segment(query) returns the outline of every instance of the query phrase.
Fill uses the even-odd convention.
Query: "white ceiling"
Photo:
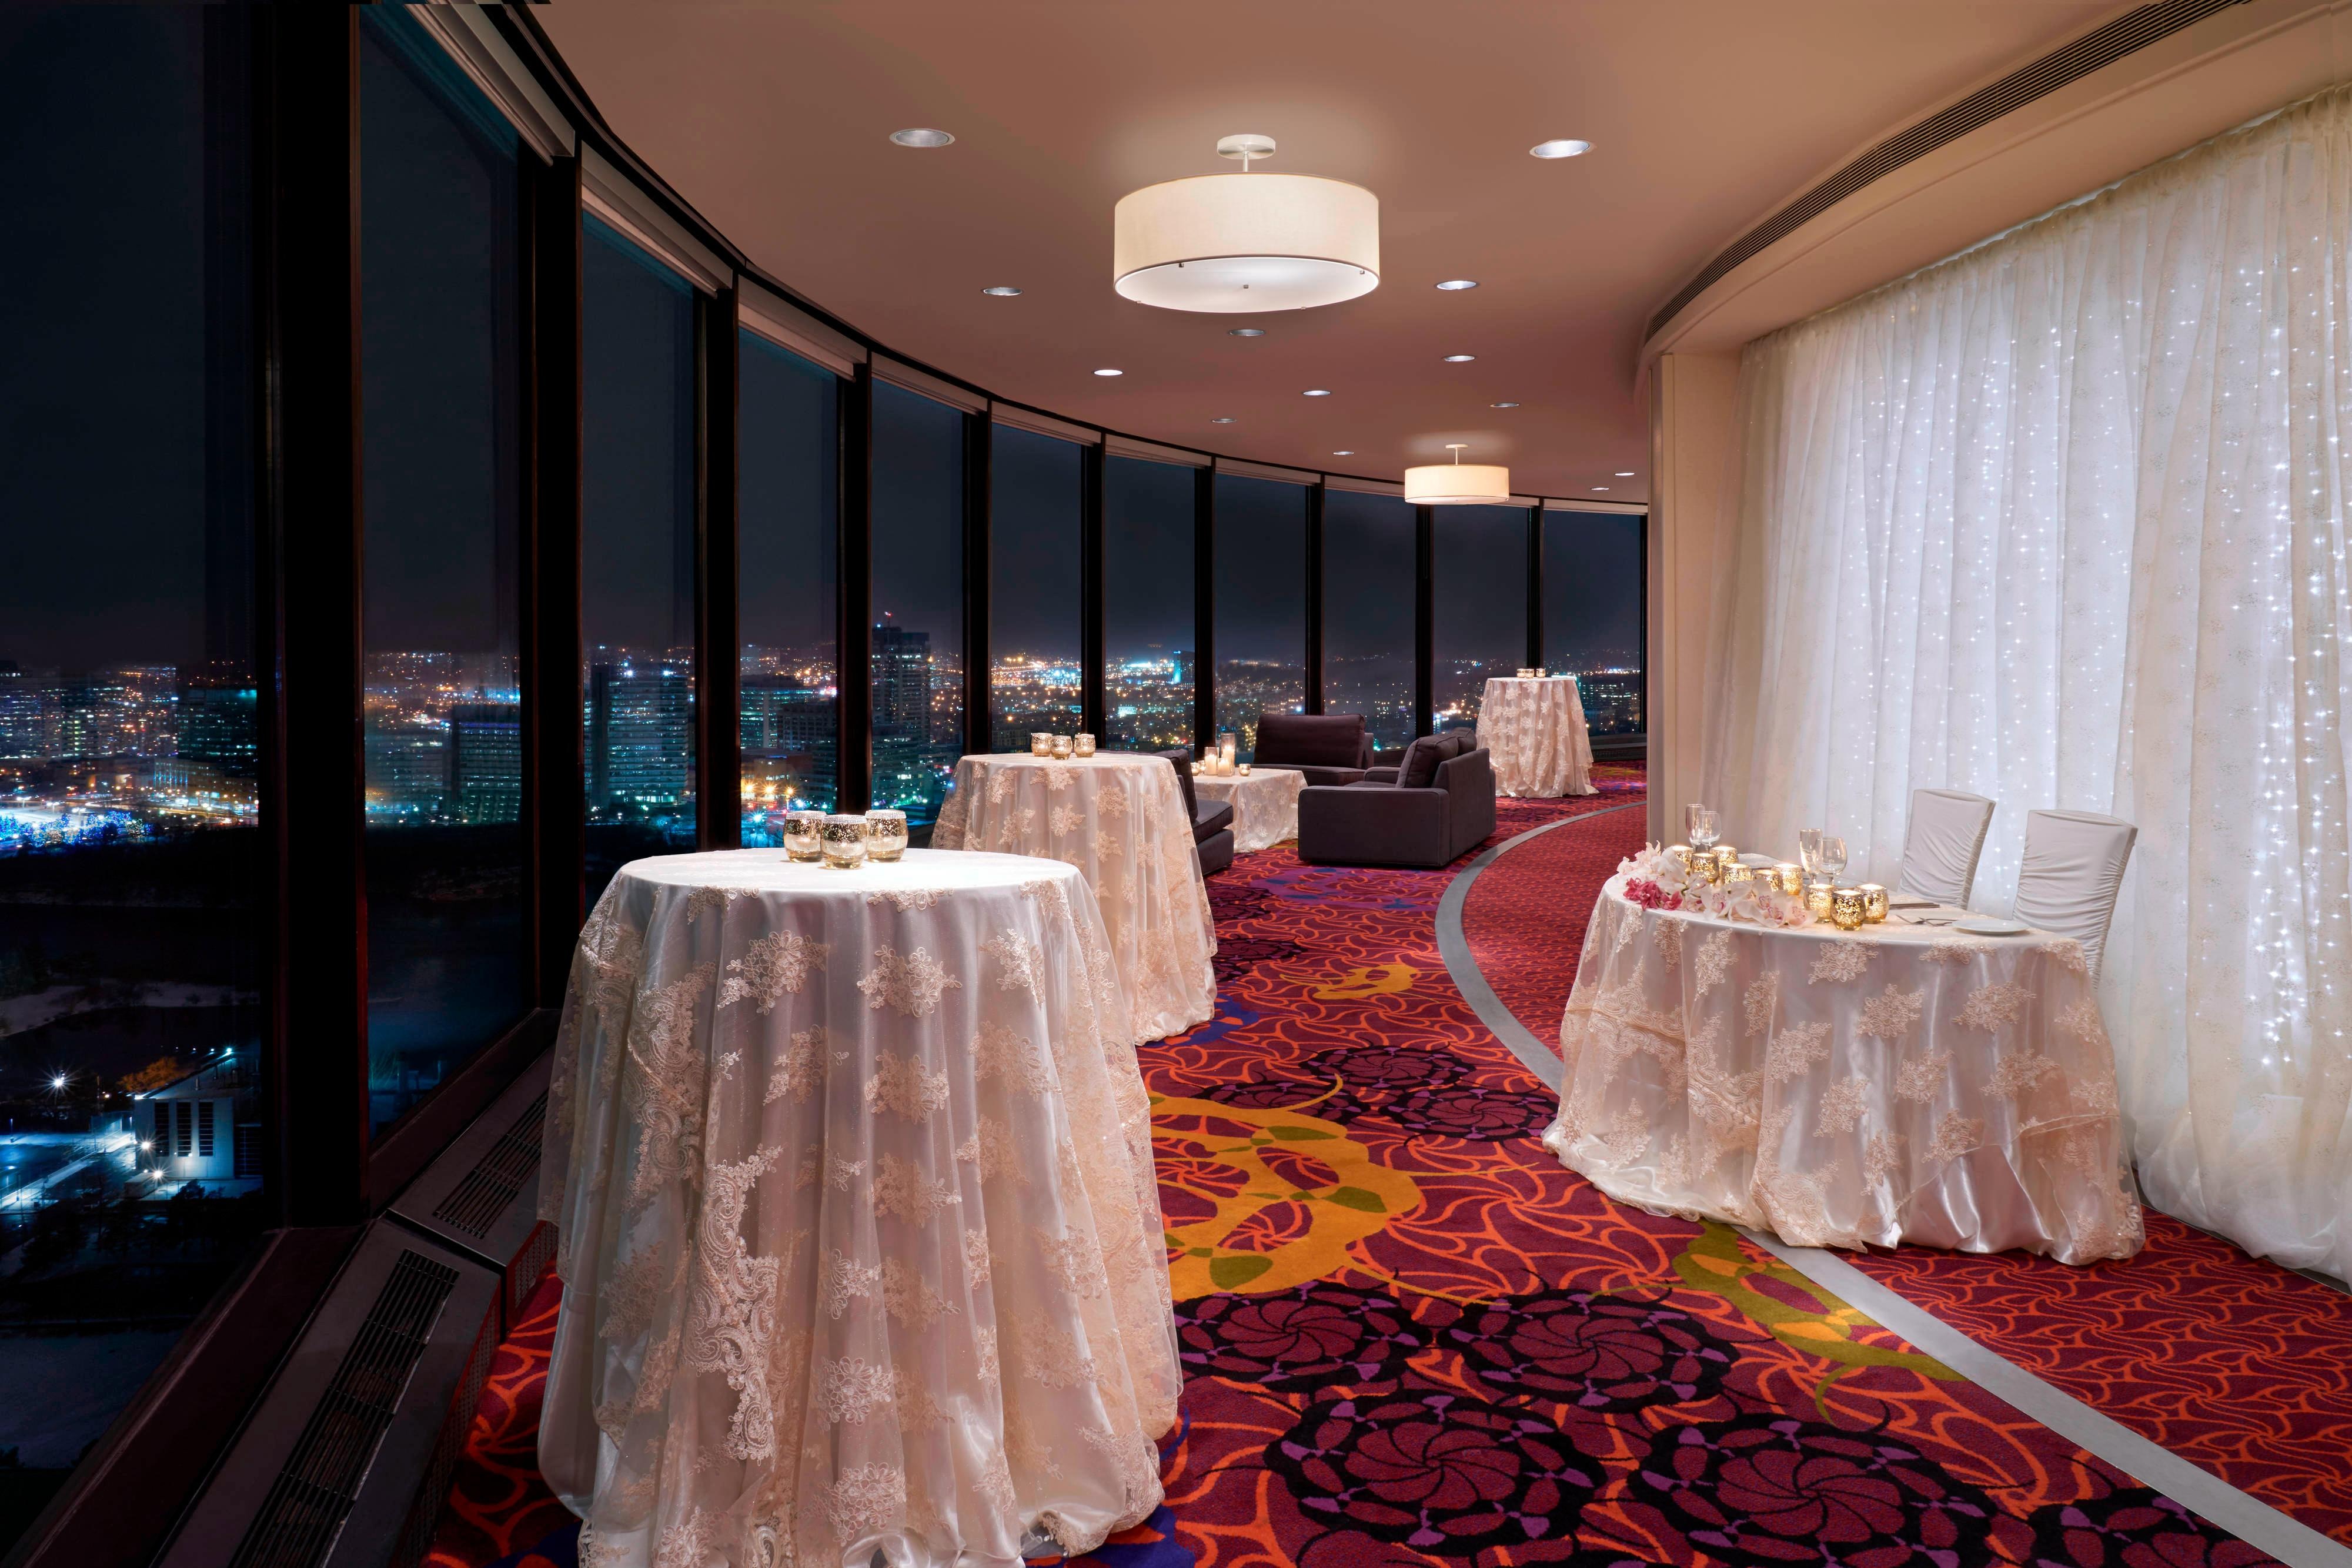
[[[615,132],[761,268],[893,350],[1023,402],[1129,433],[1255,460],[1390,477],[1465,440],[1467,459],[1508,462],[1519,492],[1610,500],[1646,500],[1647,434],[1634,372],[1645,318],[1720,246],[1887,131],[2116,11],[2110,0],[1503,0],[1439,6],[1414,0],[1281,4],[1228,13],[1093,0],[982,5],[953,0],[729,5],[566,0],[536,15]],[[1236,131],[1276,137],[1276,170],[1329,175],[1370,186],[1382,200],[1383,283],[1371,296],[1333,308],[1245,319],[1168,312],[1122,300],[1111,289],[1111,209],[1128,189],[1185,174],[1230,171],[1213,143]],[[954,147],[919,152],[892,145],[888,131],[919,124],[952,131]],[[1535,141],[1571,135],[1597,144],[1587,157],[1546,162],[1527,155]],[[1013,300],[981,295],[1001,282],[1027,291]],[[1480,280],[1474,291],[1435,291],[1452,277]],[[1244,321],[1267,329],[1257,340],[1226,335]]]

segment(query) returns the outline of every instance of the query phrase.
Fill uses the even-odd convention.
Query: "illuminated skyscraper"
[[[877,736],[928,740],[930,718],[930,679],[929,633],[886,624],[875,626],[872,652],[873,719]]]
[[[462,702],[452,705],[449,711],[450,793],[460,819],[468,823],[495,823],[519,821],[522,778],[522,753],[520,705],[486,702]]]
[[[592,663],[589,673],[587,756],[591,809],[609,810],[628,807],[671,805],[689,798],[693,687],[689,670],[676,662],[640,662],[624,658]]]
[[[257,692],[252,684],[232,677],[192,676],[183,679],[178,698],[177,747],[180,758],[210,765],[224,778],[252,779],[257,771]]]

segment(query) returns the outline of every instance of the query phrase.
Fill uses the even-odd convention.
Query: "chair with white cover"
[[[1923,788],[1913,792],[1897,893],[1933,899],[1944,905],[1965,908],[1996,805],[1991,800],[1955,790]]]
[[[2095,980],[2124,874],[2137,835],[2135,825],[2109,816],[2062,810],[2039,810],[2029,812],[2014,914],[2017,920],[2034,928],[2075,938],[2082,945]]]

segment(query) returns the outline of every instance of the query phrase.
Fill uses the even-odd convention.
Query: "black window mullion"
[[[839,702],[838,810],[859,813],[869,807],[872,779],[871,594],[873,384],[871,361],[860,361],[842,399],[840,424],[840,518],[837,580],[839,643],[837,685]]]
[[[740,353],[735,292],[730,287],[710,298],[698,297],[698,563],[696,591],[697,745],[698,843],[704,850],[737,849],[741,843],[740,538]]]
[[[1526,563],[1526,632],[1524,663],[1530,667],[1543,666],[1543,550],[1544,508],[1539,501],[1528,510]]]
[[[963,751],[969,754],[987,753],[993,747],[990,680],[991,640],[994,421],[984,408],[967,414],[964,421],[963,599]]]
[[[525,160],[526,209],[531,228],[528,280],[532,292],[527,365],[531,512],[527,531],[530,601],[523,674],[526,795],[532,821],[531,848],[537,910],[537,1002],[547,1009],[562,1005],[577,932],[584,919],[584,762],[582,718],[582,287],[581,164],[574,157],[545,166]]]
[[[1434,644],[1433,603],[1434,507],[1423,506],[1416,507],[1415,631],[1415,683],[1414,735],[1423,737],[1433,732],[1433,661]]]
[[[1099,440],[1082,448],[1080,532],[1081,585],[1081,670],[1083,728],[1099,737],[1108,735],[1105,609],[1106,578],[1105,573],[1106,451]]]
[[[1214,643],[1215,607],[1215,476],[1213,468],[1204,465],[1194,470],[1195,623],[1194,684],[1195,699],[1194,755],[1199,756],[1216,741],[1216,671]]]
[[[1303,705],[1306,714],[1324,713],[1323,679],[1324,603],[1323,557],[1326,486],[1320,479],[1309,489],[1307,496],[1305,643]]]

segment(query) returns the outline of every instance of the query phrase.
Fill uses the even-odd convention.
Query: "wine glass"
[[[1820,839],[1817,857],[1820,873],[1833,884],[1845,867],[1848,856],[1846,842],[1843,838],[1825,834]]]
[[[1822,830],[1818,828],[1801,829],[1799,835],[1800,861],[1803,872],[1810,877],[1819,871],[1819,858]]]
[[[1694,802],[1686,807],[1686,829],[1688,844],[1695,852],[1703,853],[1711,849],[1719,840],[1715,809]]]

